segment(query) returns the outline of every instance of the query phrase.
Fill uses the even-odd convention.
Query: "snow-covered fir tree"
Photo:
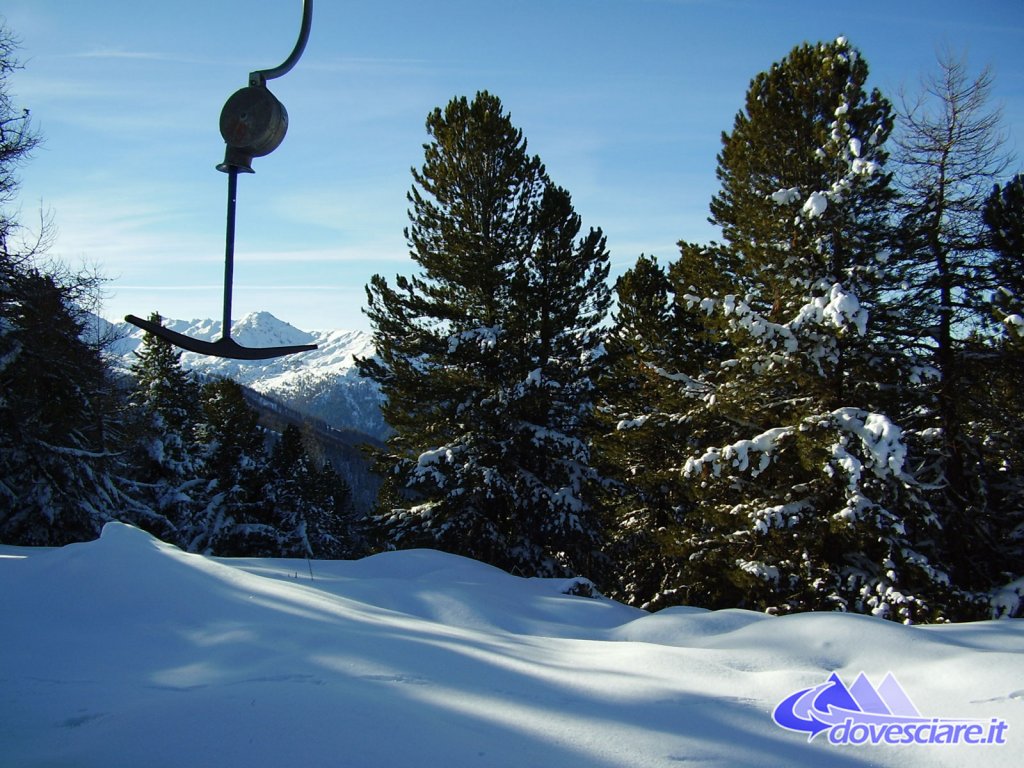
[[[759,608],[777,612],[816,609],[870,612],[893,619],[916,621],[940,616],[951,602],[945,573],[928,558],[934,521],[912,474],[902,430],[889,414],[899,381],[910,375],[896,352],[886,347],[871,323],[885,314],[881,266],[886,256],[889,189],[884,142],[893,124],[889,103],[876,92],[866,92],[867,66],[857,50],[841,38],[832,43],[801,46],[753,80],[732,132],[724,135],[718,170],[722,188],[711,203],[712,222],[721,226],[726,243],[701,247],[682,243],[682,258],[672,266],[672,307],[701,328],[695,340],[713,344],[713,354],[702,367],[678,363],[686,354],[669,353],[647,366],[684,406],[654,421],[620,414],[620,430],[666,429],[679,447],[671,466],[686,482],[679,498],[667,503],[682,514],[682,524],[669,530],[674,563],[657,594],[643,596],[648,601]],[[677,341],[685,353],[693,338]]]
[[[118,514],[136,511],[116,479],[116,455],[107,448],[106,411],[110,383],[99,349],[82,341],[83,322],[74,305],[72,288],[4,251],[0,255],[0,471],[0,542],[32,545],[58,545],[95,538],[103,524]]]
[[[428,116],[424,163],[414,174],[407,240],[420,273],[389,283],[376,275],[366,291],[379,361],[361,361],[362,371],[379,382],[386,397],[385,416],[395,432],[379,460],[387,479],[377,519],[388,547],[432,546],[484,560],[521,574],[540,575],[589,570],[600,540],[591,489],[596,480],[587,434],[596,396],[593,381],[603,365],[598,326],[608,306],[608,256],[601,231],[583,232],[568,193],[550,182],[538,157],[528,155],[526,142],[496,97],[483,91],[472,100],[457,98]]]
[[[200,396],[203,417],[196,430],[201,447],[202,473],[201,503],[194,508],[185,536],[190,551],[229,556],[256,556],[280,552],[281,542],[273,510],[266,503],[262,493],[266,480],[268,458],[264,446],[264,435],[258,424],[258,414],[246,403],[240,384],[229,379],[215,379],[202,385]]]
[[[281,544],[281,556],[306,557],[321,559],[335,559],[351,557],[361,552],[359,537],[353,529],[351,517],[351,490],[328,462],[317,462],[306,447],[303,435],[298,427],[288,424],[270,454],[269,479],[264,491],[265,501],[273,510]]]
[[[196,432],[200,418],[199,385],[181,363],[181,353],[167,341],[153,334],[146,333],[131,366],[134,385],[130,400],[132,408],[127,450],[133,465],[135,495],[151,508],[166,530],[152,532],[169,541],[177,541],[179,528],[188,528],[195,506],[201,503],[202,469]],[[162,318],[155,312],[149,319],[160,324]]]

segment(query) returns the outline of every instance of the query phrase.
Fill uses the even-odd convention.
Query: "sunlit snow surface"
[[[773,619],[753,612],[675,609],[649,614],[606,600],[563,595],[571,581],[520,579],[472,561],[431,551],[388,553],[358,561],[216,560],[184,553],[126,525],[109,524],[99,541],[56,549],[0,548],[0,766],[305,766],[805,766],[1017,766],[1024,746],[1024,621],[1006,621],[926,628],[905,627],[868,617],[822,613]],[[931,717],[1000,718],[1008,723],[1006,746],[835,746],[777,727],[770,718],[775,705],[794,691],[818,685],[833,671],[850,681],[861,671],[878,681],[891,670],[922,713]]]

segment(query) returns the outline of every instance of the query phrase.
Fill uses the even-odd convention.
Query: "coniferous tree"
[[[270,479],[264,493],[267,502],[272,508],[281,543],[280,556],[311,557],[321,559],[337,559],[355,556],[360,550],[360,542],[351,525],[351,490],[328,462],[317,463],[306,447],[302,433],[297,426],[287,425],[273,451],[269,461]]]
[[[663,472],[666,457],[676,453],[675,445],[662,445],[666,438],[671,441],[670,431],[661,424],[646,424],[667,411],[658,385],[656,367],[664,364],[669,349],[673,347],[668,278],[656,260],[642,255],[634,266],[616,281],[617,309],[613,316],[614,326],[606,343],[610,366],[601,383],[606,432],[597,443],[606,474],[619,479],[606,489],[605,507],[610,571],[599,580],[604,591],[627,602],[643,601],[646,596],[658,593],[664,579],[664,562],[675,557],[670,544],[664,540],[669,526],[680,521],[670,498],[678,501],[682,494],[670,492],[668,487],[676,478],[671,471]]]
[[[132,365],[134,389],[130,399],[134,416],[128,439],[137,496],[151,508],[156,516],[155,523],[166,529],[151,532],[180,545],[179,527],[188,525],[198,503],[197,492],[201,494],[201,463],[196,442],[196,430],[202,417],[198,382],[181,365],[181,353],[169,343],[153,334],[146,333]],[[149,319],[160,324],[162,318],[155,312]]]
[[[282,555],[303,557],[314,556],[306,535],[306,508],[303,502],[303,482],[308,480],[308,458],[302,444],[302,437],[297,427],[289,424],[274,447],[269,460],[269,481],[264,493],[265,497],[275,510],[275,515],[289,534]]]
[[[98,349],[82,341],[83,324],[69,298],[70,288],[32,267],[13,265],[6,252],[0,256],[0,384],[0,539],[9,544],[56,545],[95,538],[104,522],[114,518],[115,510],[133,510],[111,472],[113,456],[105,446],[103,409],[106,403],[107,373]]]
[[[742,261],[741,279],[731,292],[717,297],[713,313],[736,347],[736,362],[717,376],[714,410],[738,425],[733,438],[689,458],[685,471],[718,499],[718,521],[746,521],[734,565],[734,584],[764,594],[780,608],[828,608],[865,611],[910,621],[947,614],[954,599],[944,587],[946,577],[928,550],[933,535],[930,511],[910,470],[897,393],[914,374],[898,351],[888,344],[886,262],[890,232],[886,224],[891,196],[884,144],[894,122],[889,104],[877,91],[866,93],[867,64],[843,38],[831,45],[803,46],[753,83],[747,101],[748,121],[740,114],[732,136],[724,138],[719,169],[724,191],[712,201],[713,217]],[[723,549],[732,560],[737,548],[732,543]],[[699,548],[707,526],[693,537]]]
[[[605,499],[611,570],[601,581],[602,589],[623,601],[652,609],[675,602],[679,584],[677,563],[682,550],[678,538],[682,522],[693,510],[687,480],[678,469],[680,456],[686,455],[701,397],[711,393],[702,376],[723,354],[721,346],[675,302],[675,263],[666,270],[653,258],[643,256],[615,282],[617,298],[613,327],[607,339],[610,367],[601,384],[604,401],[605,432],[599,444],[607,475],[617,478]]]
[[[661,588],[672,600],[719,607],[740,605],[780,612],[818,608],[871,612],[894,619],[921,620],[942,613],[948,603],[943,574],[928,560],[929,514],[909,469],[901,428],[888,416],[897,383],[907,375],[896,352],[885,347],[878,320],[886,316],[883,264],[888,237],[886,216],[891,196],[884,143],[893,123],[889,103],[876,92],[866,92],[867,64],[842,37],[833,43],[801,46],[753,80],[732,132],[723,136],[718,172],[723,187],[711,203],[712,221],[722,227],[725,243],[704,247],[682,243],[682,259],[671,267],[672,310],[701,329],[678,345],[710,344],[702,370],[677,352],[650,366],[659,372],[658,386],[684,398],[670,432],[680,448],[670,465],[686,482],[673,504],[685,514],[672,536],[676,570]]]
[[[588,568],[599,541],[591,487],[595,479],[587,436],[595,397],[594,382],[601,363],[596,328],[608,305],[607,252],[599,230],[580,236],[581,226],[567,193],[550,182],[539,159],[527,153],[526,142],[496,97],[482,91],[471,101],[460,97],[428,116],[424,166],[413,174],[411,225],[405,232],[420,274],[397,278],[393,288],[379,275],[366,288],[379,361],[361,361],[362,372],[378,380],[386,397],[385,415],[394,432],[380,461],[387,479],[378,518],[390,546],[432,546],[471,556],[524,574],[549,574]]]
[[[351,485],[334,467],[331,462],[325,460],[319,464],[319,470],[313,473],[311,487],[306,494],[313,511],[310,516],[311,522],[307,529],[307,536],[310,540],[312,549],[318,558],[339,559],[350,559],[364,556],[369,553],[367,542],[359,525],[362,518],[355,515]]]
[[[204,417],[198,428],[204,479],[202,507],[194,512],[187,536],[189,550],[225,556],[256,556],[279,552],[278,535],[273,512],[264,502],[262,492],[265,485],[267,457],[264,448],[264,436],[258,425],[258,415],[246,402],[240,385],[229,379],[217,379],[202,385],[200,397]]]

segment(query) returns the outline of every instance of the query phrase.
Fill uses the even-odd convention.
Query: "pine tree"
[[[274,448],[269,461],[269,480],[264,492],[265,499],[273,508],[275,517],[282,535],[282,556],[295,557],[316,557],[308,535],[308,518],[310,511],[305,499],[311,474],[309,459],[302,444],[302,435],[296,426],[288,424]]]
[[[352,559],[368,554],[365,538],[357,527],[357,521],[354,515],[351,486],[335,469],[329,460],[318,465],[314,463],[311,473],[309,486],[304,489],[304,496],[308,505],[306,536],[314,556],[320,559]]]
[[[131,396],[134,420],[128,437],[137,495],[154,511],[155,519],[144,527],[166,540],[185,545],[179,534],[179,527],[188,526],[198,501],[197,492],[201,485],[201,464],[196,443],[196,428],[201,418],[199,388],[191,373],[182,368],[181,354],[169,343],[153,334],[146,333],[131,368],[134,379],[134,390]],[[155,312],[149,320],[161,324],[162,318]]]
[[[675,569],[649,600],[757,608],[778,612],[814,609],[871,612],[895,619],[917,621],[942,613],[948,601],[942,572],[928,561],[929,515],[908,465],[902,431],[887,413],[896,384],[906,374],[897,353],[885,347],[878,321],[886,315],[883,265],[889,233],[885,220],[891,196],[884,143],[893,124],[890,105],[877,91],[866,92],[867,64],[843,38],[829,44],[803,45],[753,80],[732,132],[724,135],[717,173],[723,187],[711,202],[712,222],[721,226],[726,243],[701,246],[682,243],[681,260],[671,267],[672,311],[698,331],[677,336],[676,348],[649,365],[660,373],[656,385],[677,402],[664,444],[680,447],[664,464],[686,481],[668,503],[683,513],[680,525],[670,530]],[[691,357],[698,344],[707,350],[700,364]]]
[[[385,416],[395,432],[380,460],[387,477],[379,519],[389,546],[436,546],[530,575],[587,569],[598,543],[591,487],[595,479],[587,435],[595,398],[594,381],[601,364],[597,328],[609,301],[606,246],[599,230],[580,236],[581,224],[567,192],[553,185],[496,97],[482,91],[471,101],[460,97],[428,116],[424,166],[413,174],[411,225],[405,233],[420,274],[397,278],[394,289],[379,275],[368,285],[368,310],[380,361],[361,361],[362,372],[378,381],[386,397]]]
[[[204,420],[198,426],[204,484],[202,491],[203,507],[195,511],[189,526],[187,548],[191,551],[227,556],[265,556],[279,554],[279,536],[273,509],[265,503],[262,492],[265,485],[267,457],[264,448],[264,436],[258,425],[258,414],[247,403],[240,385],[229,379],[216,379],[203,384],[200,395]]]
[[[99,350],[80,340],[84,325],[70,299],[72,289],[30,266],[20,265],[5,252],[0,255],[0,410],[0,541],[32,545],[57,545],[95,538],[103,524],[128,506],[110,471],[113,456],[105,445],[103,428],[108,378]]]
[[[269,463],[271,478],[264,492],[268,503],[272,506],[281,542],[280,556],[338,559],[353,556],[360,552],[360,542],[351,525],[351,490],[328,462],[317,463],[306,447],[302,432],[296,426],[288,424],[274,448]]]
[[[612,569],[600,582],[603,590],[620,600],[652,609],[675,603],[679,584],[677,562],[682,550],[677,535],[686,516],[694,512],[687,481],[678,470],[679,459],[693,446],[690,442],[701,397],[711,394],[702,376],[723,354],[721,346],[683,311],[675,296],[678,261],[666,270],[654,258],[643,256],[616,281],[616,312],[607,344],[611,368],[601,382],[604,401],[605,432],[598,446],[608,475],[616,479],[605,499]]]

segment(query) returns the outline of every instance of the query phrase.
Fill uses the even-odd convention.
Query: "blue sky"
[[[310,44],[293,72],[269,84],[290,114],[289,134],[274,154],[254,160],[255,175],[240,178],[233,315],[264,309],[303,329],[369,329],[361,310],[369,277],[413,271],[404,238],[411,167],[421,165],[426,113],[452,98],[486,89],[499,96],[556,183],[568,188],[585,225],[604,229],[612,255],[614,278],[644,252],[671,261],[679,239],[706,241],[716,235],[706,220],[721,132],[730,129],[751,78],[803,42],[848,37],[871,65],[872,84],[894,99],[900,86],[913,93],[942,45],[967,56],[973,73],[991,63],[996,79],[994,101],[1002,105],[1012,149],[1024,149],[1024,0],[858,2],[717,0],[376,0],[372,3],[316,0]],[[226,177],[213,169],[224,155],[218,124],[221,107],[253,70],[276,66],[290,53],[298,31],[301,0],[178,0],[160,3],[135,0],[6,0],[2,13],[20,41],[23,69],[10,78],[16,105],[29,107],[46,142],[22,171],[20,220],[31,226],[41,209],[51,213],[58,231],[51,253],[75,265],[94,264],[108,279],[103,314],[112,319],[155,311],[174,318],[221,317]]]

